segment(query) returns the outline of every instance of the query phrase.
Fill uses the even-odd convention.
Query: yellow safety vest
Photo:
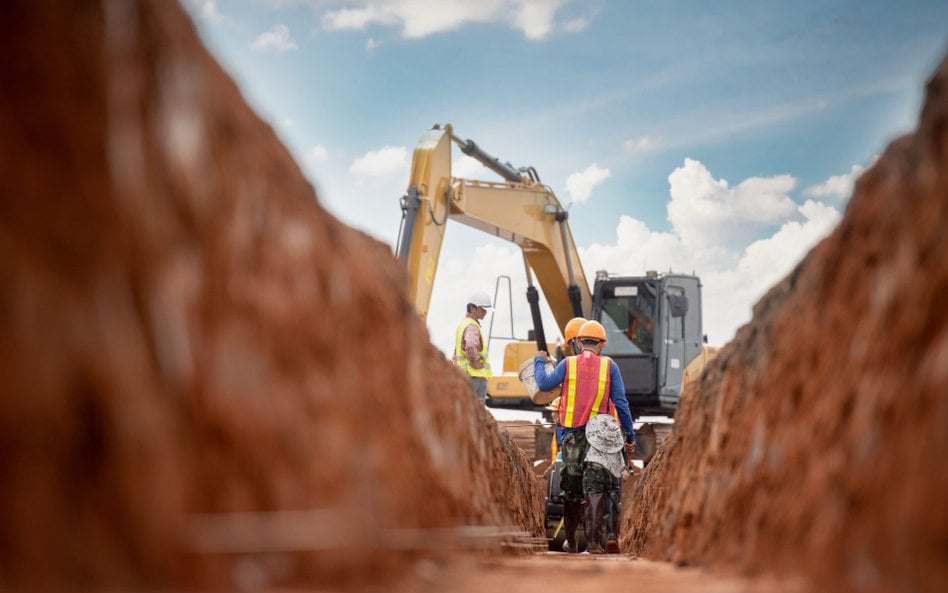
[[[458,367],[466,372],[469,376],[476,377],[488,378],[492,375],[489,362],[487,359],[487,345],[485,340],[479,323],[474,319],[470,317],[465,317],[456,330],[455,363]],[[479,369],[472,367],[466,353],[462,347],[462,339],[467,327],[473,324],[477,325],[481,346],[480,352],[484,367]]]

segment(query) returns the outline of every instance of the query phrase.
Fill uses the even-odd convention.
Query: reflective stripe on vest
[[[566,371],[564,381],[565,388],[560,408],[560,425],[569,428],[585,425],[591,417],[601,413],[614,413],[614,406],[608,394],[610,387],[610,371],[612,362],[610,358],[587,351],[577,356],[567,357]]]
[[[490,364],[487,358],[487,346],[479,323],[474,319],[469,317],[465,317],[456,330],[456,339],[454,360],[456,365],[470,376],[475,377],[490,378],[491,374]],[[483,368],[479,369],[472,367],[462,346],[463,335],[467,327],[473,324],[477,326],[481,347],[480,353],[483,364]]]

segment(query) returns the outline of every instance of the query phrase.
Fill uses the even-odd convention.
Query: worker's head
[[[490,298],[484,291],[479,291],[472,294],[468,300],[467,307],[467,312],[473,315],[478,319],[482,319],[486,314],[486,310],[492,307]]]
[[[597,321],[591,320],[584,323],[578,330],[577,337],[581,345],[583,350],[592,350],[598,355],[607,342],[605,329],[602,324]]]
[[[578,354],[580,348],[576,345],[574,343],[580,328],[587,320],[581,317],[576,317],[567,322],[564,331],[565,347],[569,354]]]

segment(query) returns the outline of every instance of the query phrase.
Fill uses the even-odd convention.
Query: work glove
[[[631,467],[632,463],[633,456],[636,450],[636,444],[633,440],[633,442],[626,442],[624,445],[624,449],[628,465]]]

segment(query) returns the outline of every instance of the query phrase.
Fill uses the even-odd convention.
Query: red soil
[[[400,569],[402,557],[431,547],[433,539],[410,530],[467,525],[510,526],[533,535],[542,534],[542,493],[523,454],[500,432],[457,371],[429,343],[427,332],[405,296],[404,274],[387,247],[339,223],[320,207],[313,189],[268,125],[250,111],[233,83],[208,55],[180,7],[164,0],[6,2],[0,25],[0,150],[4,196],[0,205],[0,372],[4,378],[0,413],[0,587],[117,587],[371,580]],[[438,542],[455,541],[454,532],[437,532]],[[279,511],[291,514],[217,515]]]
[[[948,473],[942,467],[948,452],[948,61],[932,77],[916,133],[895,141],[861,178],[839,228],[813,250],[791,275],[771,290],[755,307],[753,319],[707,368],[700,381],[685,392],[672,437],[624,502],[624,549],[652,558],[762,572],[805,575],[818,591],[948,591]]]

